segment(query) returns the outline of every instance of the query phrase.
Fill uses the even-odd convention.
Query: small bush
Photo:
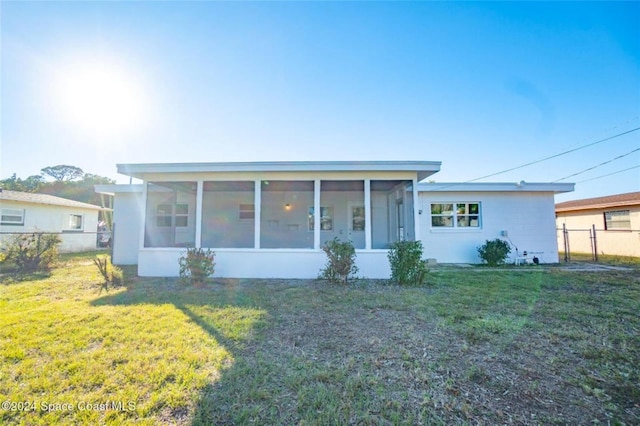
[[[323,250],[326,254],[328,259],[324,269],[320,271],[321,278],[334,282],[338,282],[347,283],[348,279],[357,273],[359,269],[355,264],[356,255],[354,246],[351,241],[340,241],[337,237],[323,245]]]
[[[179,260],[180,270],[180,276],[184,282],[188,282],[195,285],[199,285],[203,284],[205,280],[213,274],[215,265],[214,260],[215,253],[209,249],[195,248],[188,248],[185,254],[181,256]]]
[[[504,263],[511,251],[511,249],[508,243],[500,239],[493,240],[487,240],[484,245],[477,248],[480,258],[490,266],[496,266]]]
[[[14,237],[10,240],[5,250],[3,262],[10,262],[16,265],[19,272],[24,273],[39,271],[45,271],[49,269],[54,261],[58,259],[58,246],[61,242],[60,237],[56,234],[47,234],[40,232],[35,232],[28,234],[21,234]]]
[[[388,255],[391,271],[391,280],[401,285],[421,285],[425,282],[428,271],[424,261],[422,260],[423,248],[421,241],[397,241],[391,245]]]
[[[118,267],[112,264],[109,256],[103,257],[96,256],[93,260],[95,265],[97,266],[100,272],[103,277],[104,281],[102,288],[108,290],[109,283],[114,287],[118,287],[122,285],[124,281],[123,276],[122,270]]]

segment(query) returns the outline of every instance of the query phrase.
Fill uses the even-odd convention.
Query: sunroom
[[[439,170],[440,162],[316,162],[286,163],[118,164],[118,172],[144,180],[142,199],[143,213],[138,260],[139,274],[145,276],[177,276],[179,257],[187,247],[210,248],[216,252],[216,275],[230,277],[283,278],[315,278],[326,260],[321,246],[335,238],[352,241],[357,251],[360,274],[370,277],[387,277],[389,272],[386,257],[388,246],[397,240],[414,240],[418,234],[417,182]]]

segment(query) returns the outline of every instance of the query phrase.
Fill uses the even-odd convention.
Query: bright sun
[[[55,85],[56,93],[56,103],[63,118],[72,126],[80,130],[105,134],[124,132],[140,125],[145,111],[145,105],[141,88],[132,75],[116,65],[102,62],[74,64],[64,68],[59,74]]]

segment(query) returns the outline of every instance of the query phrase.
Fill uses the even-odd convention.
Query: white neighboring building
[[[0,209],[1,213],[0,224],[0,242],[4,243],[8,238],[20,233],[28,233],[36,231],[48,233],[58,233],[62,241],[59,247],[59,252],[74,252],[87,251],[96,249],[97,236],[98,212],[105,209],[94,205],[45,194],[20,192],[7,190],[0,190]]]
[[[592,253],[593,249],[589,231],[595,227],[596,233],[596,241],[598,254],[616,255],[640,257],[640,192],[634,192],[600,197],[569,201],[555,204],[557,228],[562,231],[563,226],[568,230],[569,250],[576,253]],[[563,234],[560,230],[558,234],[558,244],[562,250],[563,246]]]
[[[245,163],[118,164],[119,173],[144,180],[144,185],[98,185],[95,191],[114,195],[114,218],[113,259],[116,264],[137,264],[140,276],[177,276],[178,259],[187,247],[212,248],[216,253],[216,276],[243,278],[314,278],[327,261],[321,245],[335,237],[352,241],[356,249],[360,277],[389,278],[390,272],[387,257],[388,246],[399,239],[422,239],[426,258],[434,258],[441,263],[480,263],[476,248],[488,239],[504,238],[521,252],[527,251],[544,263],[558,263],[554,216],[554,193],[573,191],[573,184],[441,184],[418,183],[440,170],[440,163],[428,161],[374,161],[370,162],[269,162]]]

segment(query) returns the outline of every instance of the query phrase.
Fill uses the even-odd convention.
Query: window
[[[241,220],[254,220],[255,218],[255,205],[253,204],[240,204],[239,207],[239,211],[238,218]]]
[[[188,227],[189,205],[188,204],[175,204],[175,227]]]
[[[5,225],[24,225],[24,210],[20,209],[2,209],[1,214],[0,224]]]
[[[618,211],[612,211],[604,212],[605,226],[605,230],[631,230],[630,214],[630,210],[620,210]]]
[[[365,231],[365,215],[364,206],[351,206],[351,229],[354,231]]]
[[[480,203],[466,202],[459,202],[455,203],[431,203],[431,219],[432,227],[457,228],[480,228]]]
[[[168,204],[158,204],[156,211],[156,227],[171,227],[172,223],[172,205]]]
[[[156,226],[161,228],[166,227],[171,227],[172,225],[173,210],[174,206],[170,204],[158,204],[156,211]],[[188,227],[189,208],[189,204],[175,204],[175,227]]]
[[[176,182],[147,182],[147,196],[145,214],[145,228],[144,247],[195,247],[195,217],[194,208],[196,204],[197,182]]]
[[[320,231],[333,231],[333,206],[321,206],[320,211]],[[314,228],[315,219],[314,212],[314,207],[309,207],[308,212],[308,230],[313,232]]]
[[[72,214],[70,215],[69,216],[69,227],[67,227],[71,230],[82,230],[82,228],[83,216],[81,215]]]

